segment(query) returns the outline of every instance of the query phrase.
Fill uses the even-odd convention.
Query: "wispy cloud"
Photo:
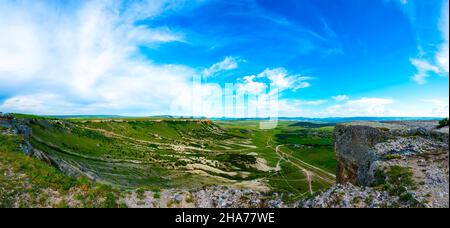
[[[284,68],[276,68],[272,69],[267,69],[257,75],[246,76],[237,80],[239,81],[238,86],[241,92],[254,93],[259,93],[266,89],[270,88],[274,89],[275,88],[281,93],[288,91],[299,91],[297,90],[310,87],[311,85],[309,81],[313,79],[313,77],[306,76],[302,76],[298,74],[291,74]]]
[[[322,99],[323,100],[319,100],[305,101],[300,101],[300,104],[305,105],[309,105],[316,106],[325,104],[329,101],[328,100]]]
[[[136,24],[137,21],[146,18],[154,18],[166,11],[178,7],[183,1],[152,0],[133,2],[133,6],[122,10],[121,1],[85,1],[75,4],[73,9],[67,10],[54,5],[35,1],[3,1],[0,5],[0,27],[3,34],[9,35],[0,37],[0,89],[9,97],[0,106],[1,110],[48,114],[69,113],[122,113],[128,109],[140,114],[151,114],[151,110],[165,112],[173,99],[179,96],[177,92],[190,87],[190,79],[195,70],[185,66],[155,64],[139,53],[139,46],[185,41],[183,35],[173,31],[167,27],[158,27],[152,28]],[[55,104],[60,104],[58,109]]]
[[[255,82],[256,76],[254,75],[250,76],[246,76],[241,79],[242,83],[238,83],[237,86],[238,92],[237,90],[239,96],[240,95],[247,93],[254,94],[262,94],[264,91],[264,94],[268,86],[265,83],[256,81]]]
[[[430,113],[433,116],[448,117],[449,115],[449,102],[447,99],[446,101],[438,99],[424,99],[421,101],[428,103],[432,105]]]
[[[8,2],[0,6],[0,13],[6,17],[0,17],[0,27],[7,36],[0,36],[0,88],[7,98],[0,104],[1,111],[21,112],[43,114],[90,114],[94,113],[132,115],[150,115],[171,113],[173,109],[172,105],[189,106],[208,97],[214,96],[214,92],[220,89],[211,84],[204,85],[201,93],[192,88],[192,76],[200,74],[207,77],[238,68],[246,60],[236,57],[230,56],[200,72],[193,68],[181,65],[156,64],[141,53],[139,49],[142,46],[156,47],[162,44],[172,42],[189,42],[182,34],[169,27],[151,27],[140,25],[139,20],[156,18],[168,10],[179,9],[184,1],[151,1],[134,2],[124,10],[119,1],[90,1],[77,3],[72,10],[63,13],[55,6],[30,2]],[[249,93],[261,93],[269,86],[278,87],[281,92],[289,90],[296,91],[310,86],[309,81],[313,78],[290,74],[285,68],[266,69],[260,74],[241,78],[238,88]],[[220,113],[220,108],[206,114],[213,115]],[[191,96],[197,92],[200,97]],[[310,105],[318,104],[310,101]]]
[[[430,77],[430,73],[440,74],[441,70],[439,67],[432,64],[426,60],[420,59],[411,59],[411,63],[416,67],[417,71],[417,72],[412,78],[416,83],[421,84],[425,84],[426,82],[426,78]]]
[[[299,75],[298,74],[290,75],[288,71],[284,68],[277,68],[273,69],[267,69],[258,75],[258,78],[266,78],[270,80],[271,86],[277,88],[281,91],[290,90],[297,91],[297,90],[310,87],[311,85],[309,81],[313,79],[312,77]]]
[[[349,96],[347,95],[335,95],[337,96],[333,96],[332,99],[338,102],[345,101],[349,99]]]
[[[443,72],[447,73],[447,77],[448,76],[449,70],[449,2],[448,0],[444,0],[444,2],[442,6],[440,22],[439,23],[439,28],[441,32],[443,41],[440,47],[439,51],[436,56],[436,60],[439,66],[442,70]]]
[[[318,115],[325,116],[345,117],[354,116],[369,116],[373,117],[380,116],[385,116],[389,114],[387,107],[395,102],[392,99],[384,98],[364,97],[359,99],[349,100],[342,104],[339,104],[328,107],[326,110]]]
[[[362,98],[349,99],[343,102],[323,107],[327,102],[323,103],[317,100],[317,107],[315,107],[316,101],[307,101],[296,99],[284,99],[279,102],[280,110],[280,116],[311,117],[380,117],[384,116],[399,117],[448,117],[449,113],[448,99],[434,99],[404,100],[399,100],[391,98],[371,97],[360,97]]]
[[[449,5],[449,0],[442,0],[442,5],[440,18],[437,27],[441,33],[442,39],[442,43],[437,45],[439,46],[438,51],[433,51],[433,58],[426,58],[427,52],[419,44],[419,57],[411,59],[411,63],[416,67],[417,72],[412,78],[416,83],[420,84],[424,84],[428,81],[426,79],[433,74],[435,74],[448,77],[449,71],[449,13],[448,9]]]
[[[209,77],[221,72],[231,70],[238,68],[239,63],[241,62],[245,62],[245,60],[235,57],[229,56],[222,61],[214,64],[210,67],[209,68],[204,70],[203,73],[203,74],[205,77]]]

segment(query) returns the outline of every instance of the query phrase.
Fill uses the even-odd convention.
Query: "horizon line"
[[[263,119],[275,119],[336,119],[361,118],[369,118],[373,119],[386,118],[413,119],[417,118],[422,119],[438,119],[449,118],[444,116],[440,117],[426,116],[342,116],[314,117],[300,116],[296,116],[288,117],[290,116],[270,117],[225,117],[227,116],[217,117],[196,116],[188,115],[130,115],[108,114],[54,114],[50,115],[40,114],[16,113],[7,113],[9,112],[4,113],[0,112],[0,113],[5,114],[12,114],[36,116],[49,117],[59,118],[82,117],[88,117],[111,118],[171,118],[179,118],[202,119]]]

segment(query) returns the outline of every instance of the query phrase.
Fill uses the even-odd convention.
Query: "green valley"
[[[306,125],[290,121],[279,122],[278,127],[270,130],[261,130],[257,120],[214,121],[199,119],[141,118],[82,118],[64,119],[44,118],[22,115],[15,115],[19,122],[23,122],[31,131],[29,138],[35,155],[70,176],[78,178],[83,177],[95,182],[123,190],[144,189],[152,190],[167,189],[196,189],[208,186],[226,186],[243,189],[252,189],[257,191],[282,193],[285,199],[291,200],[299,199],[329,187],[334,183],[336,164],[332,134],[333,126],[310,123]]]

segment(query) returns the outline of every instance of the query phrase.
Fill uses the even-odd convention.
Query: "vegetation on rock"
[[[449,119],[447,118],[444,119],[439,122],[439,128],[446,127],[444,126],[449,126]]]

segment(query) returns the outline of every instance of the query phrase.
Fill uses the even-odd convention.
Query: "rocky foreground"
[[[439,128],[437,122],[424,122],[408,121],[406,122],[389,122],[385,123],[371,122],[360,122],[338,125],[335,130],[336,146],[336,152],[338,161],[337,180],[338,184],[325,192],[311,199],[298,203],[302,207],[412,207],[449,208],[449,126]]]
[[[122,201],[122,203],[128,207],[135,208],[218,208],[282,208],[287,207],[283,202],[280,195],[271,193],[265,193],[248,189],[237,189],[221,186],[210,186],[202,189],[192,190],[180,190],[170,189],[162,190],[157,192],[153,191],[136,191],[128,193]]]

